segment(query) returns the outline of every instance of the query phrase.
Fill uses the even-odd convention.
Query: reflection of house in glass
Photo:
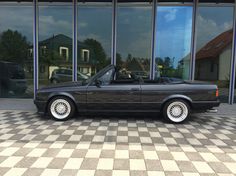
[[[232,42],[233,30],[229,30],[227,31],[222,33],[209,42],[197,52],[196,57],[196,66],[195,79],[199,80],[218,81],[219,79],[219,86],[226,86],[228,83],[230,75],[229,74],[230,63]]]
[[[53,71],[54,70],[58,68],[63,68],[72,69],[72,42],[72,38],[69,37],[62,34],[57,35],[53,36],[52,37],[39,42],[39,77],[42,78],[47,78],[49,79]],[[96,70],[95,65],[95,59],[96,59],[93,53],[92,48],[79,41],[78,42],[78,71],[79,71],[86,74],[91,73],[91,70]]]
[[[187,55],[182,59],[178,62],[178,67],[177,67],[178,69],[178,73],[180,79],[182,76],[182,79],[188,79],[189,73],[190,58],[190,54]]]
[[[126,61],[128,62],[124,62],[122,66],[123,68],[127,68],[130,71],[135,75],[138,77],[143,77],[141,78],[148,79],[149,77],[149,72],[150,66],[149,68],[150,63],[150,59],[138,58],[132,58],[129,60]]]

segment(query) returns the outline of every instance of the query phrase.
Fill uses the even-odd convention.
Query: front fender
[[[75,103],[75,99],[70,93],[66,92],[53,92],[48,96],[48,100],[49,100],[53,97],[58,96],[65,96],[71,98]]]

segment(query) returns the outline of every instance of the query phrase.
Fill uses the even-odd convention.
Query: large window
[[[39,45],[38,43],[39,49],[39,85],[40,87],[52,84],[63,82],[67,82],[72,81],[72,39],[73,41],[72,34],[72,17],[73,13],[72,2],[64,3],[62,4],[58,2],[54,1],[53,2],[45,2],[39,3]]]
[[[141,77],[145,79],[149,78],[150,69],[151,49],[152,25],[152,4],[146,1],[127,1],[119,0],[118,2],[117,17],[117,35],[116,64],[125,72],[129,72],[138,77]]]
[[[158,6],[157,9],[156,30],[155,46],[155,78],[162,77],[173,77],[183,79],[189,79],[190,54],[191,49],[192,21],[192,6]]]
[[[228,101],[228,97],[230,80],[230,68],[232,45],[233,29],[233,7],[229,7],[209,6],[199,6],[197,14],[197,47],[195,71],[195,79],[205,81],[212,82],[218,85],[220,92],[220,97],[221,101],[226,102]]]
[[[9,6],[0,4],[0,97],[7,97],[22,98],[33,97],[33,41],[33,31],[32,27],[33,21],[33,8],[32,3],[25,3],[21,1],[21,3],[13,3]]]
[[[81,73],[90,76],[94,75],[98,71],[111,63],[111,50],[112,28],[112,0],[100,1],[98,2],[94,1],[85,2],[87,1],[79,1],[78,4],[78,59],[77,57],[78,66],[77,70],[79,74]]]

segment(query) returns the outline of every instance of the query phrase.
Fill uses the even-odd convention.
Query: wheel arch
[[[162,102],[161,107],[161,111],[162,111],[166,103],[168,103],[168,102],[173,100],[178,99],[186,101],[191,109],[192,109],[192,99],[190,97],[183,95],[173,95],[166,97]]]
[[[51,93],[48,97],[47,103],[46,104],[45,111],[47,114],[48,110],[48,106],[51,100],[56,97],[64,97],[69,98],[72,102],[74,106],[76,111],[77,111],[77,107],[75,102],[75,98],[69,93],[65,92],[58,92],[60,93],[56,92],[58,93]]]

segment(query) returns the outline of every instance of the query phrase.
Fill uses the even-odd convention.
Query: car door
[[[90,111],[131,111],[138,110],[141,104],[141,88],[139,83],[136,83],[132,84],[128,82],[129,83],[120,83],[114,82],[115,69],[112,67],[104,72],[103,74],[95,79],[94,78],[94,82],[89,85],[87,89],[87,110]]]
[[[162,103],[162,101],[170,94],[169,90],[168,92],[169,86],[161,83],[157,83],[149,81],[145,82],[141,84],[141,101],[143,109],[147,111],[159,111],[161,107]]]

